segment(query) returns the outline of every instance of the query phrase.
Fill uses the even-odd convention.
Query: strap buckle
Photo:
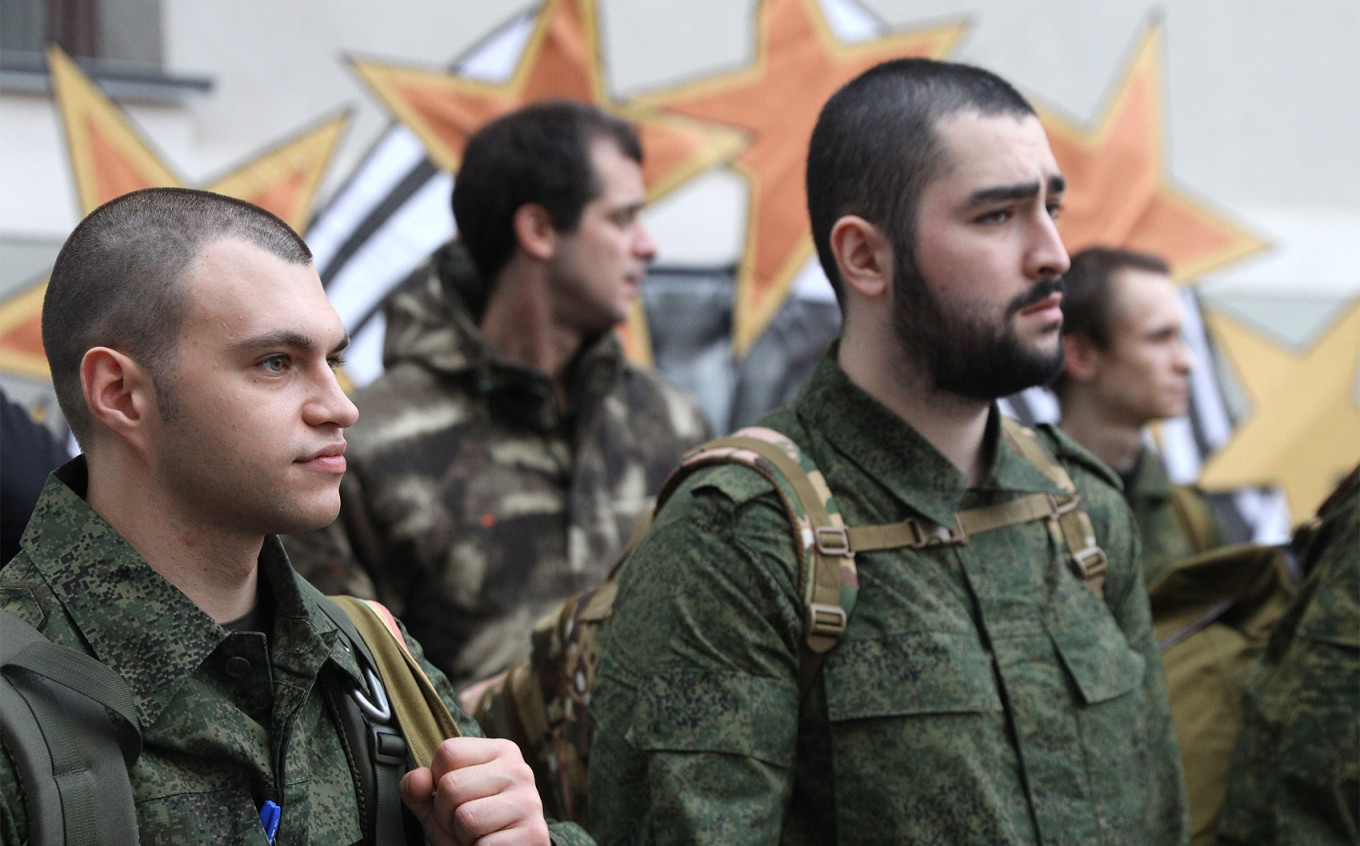
[[[1080,496],[1065,496],[1060,498],[1048,493],[1048,496],[1052,510],[1053,517],[1058,518],[1066,514],[1075,510],[1079,507],[1080,500]]]
[[[1108,568],[1108,558],[1102,549],[1098,546],[1090,546],[1080,550],[1073,551],[1071,555],[1073,561],[1082,577],[1088,579],[1103,576]]]
[[[408,746],[403,737],[387,725],[369,724],[370,747],[373,760],[378,764],[404,767],[407,761],[408,753]]]
[[[814,528],[814,542],[819,554],[844,557],[854,557],[854,553],[851,547],[848,530],[843,526],[822,527]]]
[[[924,547],[946,545],[957,543],[965,545],[968,541],[968,535],[963,526],[960,515],[956,514],[951,527],[947,527],[926,521],[911,519],[907,521],[914,535],[913,546],[917,548]]]
[[[838,605],[829,605],[813,602],[808,605],[807,614],[808,636],[829,637],[839,639],[845,632],[848,619],[845,610]]]

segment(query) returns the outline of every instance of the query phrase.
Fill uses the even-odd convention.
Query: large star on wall
[[[881,61],[908,56],[940,58],[950,50],[964,30],[961,23],[905,32],[862,43],[842,44],[831,31],[817,0],[763,0],[758,9],[756,58],[749,68],[649,95],[634,102],[660,106],[669,112],[742,129],[748,145],[732,166],[748,181],[750,197],[745,249],[738,272],[733,329],[734,348],[739,355],[746,352],[768,325],[788,294],[791,283],[813,253],[810,224],[807,217],[804,172],[807,142],[822,106],[844,83]]]
[[[740,137],[733,132],[651,110],[615,105],[606,88],[601,68],[595,0],[548,0],[542,5],[525,49],[509,80],[502,83],[488,83],[451,72],[356,60],[353,66],[393,113],[421,139],[432,162],[448,171],[457,172],[468,137],[490,120],[531,103],[551,99],[573,99],[591,103],[636,125],[645,153],[643,174],[649,200],[657,199],[704,170],[731,157],[739,147]],[[651,352],[640,302],[635,302],[631,317],[621,332],[630,360],[650,366]]]
[[[1175,279],[1184,282],[1265,248],[1265,242],[1169,183],[1166,172],[1160,24],[1149,25],[1104,114],[1093,129],[1083,129],[1050,110],[1039,108],[1053,151],[1068,184],[1060,229],[1071,253],[1092,245],[1115,246],[1162,255],[1169,261]]]
[[[1360,301],[1356,302],[1304,352],[1291,350],[1223,314],[1210,312],[1206,318],[1214,337],[1230,359],[1252,403],[1251,415],[1239,425],[1230,441],[1206,461],[1199,483],[1207,489],[1222,490],[1254,485],[1278,484],[1286,493],[1292,513],[1299,518],[1311,515],[1344,475],[1360,461],[1360,410],[1354,397],[1360,372]]]
[[[48,50],[49,71],[66,134],[82,217],[107,201],[140,188],[184,185],[114,104],[108,100],[58,47]],[[305,229],[322,175],[348,118],[342,113],[302,131],[260,154],[204,188],[243,199],[270,210],[299,232]],[[41,342],[41,311],[46,279],[0,303],[0,369],[33,378],[46,379],[50,376]]]

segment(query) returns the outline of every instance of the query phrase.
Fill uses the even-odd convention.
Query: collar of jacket
[[[620,377],[626,367],[620,343],[612,331],[586,342],[567,369],[568,409],[558,409],[550,377],[544,372],[508,361],[496,348],[486,342],[478,325],[486,299],[486,288],[465,248],[456,241],[441,247],[401,288],[388,304],[384,364],[388,368],[410,361],[446,377],[469,381],[474,390],[484,395],[495,410],[544,431],[554,429],[583,409],[592,408]]]
[[[47,481],[24,538],[23,548],[84,639],[91,654],[127,680],[143,726],[152,726],[175,699],[178,691],[230,634],[159,573],[108,523],[83,500],[89,476],[83,455],[57,469]],[[274,672],[295,677],[289,681],[310,687],[325,660],[331,660],[357,682],[361,679],[354,657],[339,643],[336,625],[299,590],[297,578],[276,535],[266,537],[259,560],[262,584],[271,594],[274,622],[269,645]]]
[[[1128,501],[1158,502],[1170,499],[1170,482],[1160,456],[1154,449],[1145,445],[1140,451],[1125,485],[1125,496]]]
[[[833,343],[794,403],[802,425],[913,510],[939,525],[950,525],[970,492],[965,476],[920,433],[845,376],[836,359],[839,342]],[[1060,495],[1062,491],[1001,436],[999,407],[993,402],[983,442],[993,457],[986,479],[971,490],[998,502],[1035,491]]]

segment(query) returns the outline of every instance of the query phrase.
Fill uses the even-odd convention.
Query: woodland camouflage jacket
[[[628,365],[612,333],[585,345],[570,368],[567,411],[560,410],[547,374],[508,362],[484,341],[476,325],[487,295],[464,249],[456,243],[443,248],[395,299],[388,316],[384,376],[355,395],[361,418],[350,430],[340,518],[328,529],[285,539],[295,566],[325,592],[376,596],[401,617],[433,662],[460,685],[494,674],[528,652],[533,623],[566,596],[600,583],[670,470],[687,449],[705,439],[708,427],[694,402],[660,377]]]

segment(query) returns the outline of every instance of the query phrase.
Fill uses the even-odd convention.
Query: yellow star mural
[[[1289,349],[1221,313],[1209,313],[1206,321],[1217,342],[1228,355],[1252,402],[1252,414],[1239,425],[1230,441],[1206,461],[1199,484],[1207,489],[1222,490],[1254,485],[1278,484],[1285,492],[1292,512],[1298,520],[1312,515],[1328,493],[1360,459],[1360,410],[1354,397],[1360,372],[1360,303],[1359,299],[1303,353]]]
[[[547,0],[538,13],[528,43],[509,81],[489,84],[450,72],[355,60],[355,69],[395,115],[421,139],[432,162],[449,172],[457,172],[468,137],[486,122],[532,102],[565,98],[589,102],[636,125],[645,153],[643,172],[649,200],[657,199],[704,170],[731,157],[739,147],[740,137],[733,132],[682,118],[615,104],[605,88],[601,66],[595,0]],[[639,300],[621,334],[630,359],[644,366],[651,366],[651,346]]]
[[[61,50],[54,46],[47,53],[53,88],[66,134],[82,217],[113,198],[140,188],[184,185],[114,104],[108,100]],[[297,231],[304,231],[311,214],[312,204],[322,176],[349,116],[340,113],[304,130],[264,152],[204,188],[250,201],[278,215]],[[33,378],[46,379],[50,376],[41,343],[41,309],[46,279],[0,303],[0,369]]]
[[[1038,109],[1056,158],[1068,182],[1060,230],[1070,252],[1100,244],[1154,253],[1167,258],[1176,280],[1184,282],[1264,249],[1266,242],[1169,184],[1166,172],[1160,24],[1149,25],[1104,114],[1092,130],[1082,129],[1048,109]]]
[[[743,355],[758,338],[785,300],[793,280],[814,252],[807,216],[804,177],[806,146],[820,109],[832,93],[858,74],[883,61],[908,56],[940,58],[952,49],[963,31],[962,23],[900,33],[862,43],[842,45],[831,31],[816,0],[763,0],[758,11],[756,57],[752,67],[653,94],[633,102],[661,107],[669,112],[742,129],[748,143],[732,167],[748,181],[750,195],[745,251],[738,271],[733,333],[734,351]]]

